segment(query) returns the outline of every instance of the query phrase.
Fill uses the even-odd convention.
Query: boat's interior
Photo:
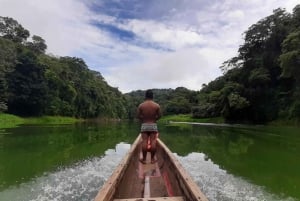
[[[104,200],[125,201],[158,201],[162,200],[167,201],[183,201],[190,200],[194,201],[207,200],[196,185],[185,171],[177,159],[162,142],[158,139],[156,156],[158,161],[152,164],[150,158],[150,152],[148,152],[147,157],[146,164],[141,163],[139,160],[140,156],[141,158],[140,139],[139,137],[133,145],[131,149],[121,163],[117,168],[112,176],[106,183],[105,189],[101,192],[111,194],[109,199],[104,198],[98,200],[100,192],[96,198],[96,201]],[[114,188],[113,190],[108,188]]]

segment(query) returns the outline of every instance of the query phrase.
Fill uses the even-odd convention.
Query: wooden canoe
[[[157,162],[153,164],[150,163],[150,153],[147,154],[147,162],[145,165],[138,161],[141,156],[141,150],[140,146],[141,140],[141,136],[139,135],[121,162],[110,177],[101,188],[94,201],[207,201],[207,199],[196,184],[182,166],[178,160],[161,140],[157,139],[157,154],[156,152]]]

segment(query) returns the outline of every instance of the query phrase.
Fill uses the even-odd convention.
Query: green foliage
[[[1,17],[0,15],[0,36],[6,39],[8,39],[14,42],[21,43],[25,42],[27,38],[28,38],[30,34],[28,30],[24,29],[17,21],[12,18],[6,17]]]
[[[0,128],[7,128],[16,127],[16,126],[21,124],[24,123],[24,119],[21,118],[17,116],[9,114],[1,113],[0,114]]]
[[[3,112],[7,110],[8,92],[8,86],[6,76],[8,72],[12,71],[13,68],[16,63],[16,48],[14,43],[9,40],[0,37],[0,112]]]
[[[174,90],[175,89],[153,89],[154,97],[154,101],[155,101],[160,104],[162,111],[163,115],[186,114],[190,114],[192,106],[194,106],[198,101],[198,97],[197,99],[198,92],[192,91],[187,89],[183,87],[179,87]],[[130,119],[134,119],[138,105],[144,100],[145,92],[144,90],[137,90],[139,91],[135,91],[125,94],[126,99],[129,104],[128,106],[129,116]]]
[[[28,47],[33,51],[40,54],[41,53],[45,53],[45,51],[47,48],[47,46],[44,39],[39,36],[33,35],[32,38],[32,42],[27,42],[26,45]]]
[[[215,117],[220,115],[220,114],[216,108],[216,104],[207,102],[204,102],[198,106],[194,106],[192,109],[192,114],[194,118],[200,118]]]
[[[246,98],[242,97],[238,94],[235,93],[231,93],[228,97],[228,101],[229,107],[234,109],[237,110],[243,109],[248,107],[249,106],[249,102]]]
[[[29,125],[36,124],[72,124],[81,121],[81,119],[76,119],[71,117],[51,116],[32,117],[28,118],[24,118],[10,114],[0,113],[0,128],[11,128],[16,127],[22,124],[31,124]]]
[[[90,71],[85,63],[82,59],[78,58],[65,57],[57,59],[46,56],[40,57],[40,61],[43,65],[47,66],[46,77],[49,88],[48,99],[47,97],[48,103],[46,109],[49,114],[57,115],[57,114],[69,116],[73,116],[85,118],[100,117],[124,118],[127,112],[126,107],[126,102],[121,93],[116,89],[109,86],[104,80],[100,73],[94,71]]]
[[[249,75],[248,81],[251,86],[262,85],[267,85],[271,80],[270,75],[268,71],[268,69],[262,68],[255,68],[257,69],[253,69],[250,73],[250,77]]]
[[[300,102],[298,99],[297,102],[296,100],[290,109],[289,114],[289,118],[292,119],[298,119],[296,120],[300,121]]]
[[[13,114],[22,115],[43,115],[43,109],[45,105],[45,101],[47,88],[45,81],[44,74],[44,70],[43,66],[38,65],[36,56],[31,51],[22,48],[19,53],[17,58],[18,62],[14,70],[8,74],[8,90],[10,93],[8,100],[8,112]]]
[[[4,73],[11,70],[16,63],[16,45],[15,43],[11,41],[0,37],[0,73]]]
[[[159,122],[164,123],[172,121],[175,122],[189,122],[206,123],[224,123],[224,119],[222,117],[208,118],[196,118],[189,114],[182,114],[178,115],[171,115],[163,116],[159,121]]]
[[[299,71],[299,66],[300,66],[299,62],[300,56],[300,52],[296,50],[295,50],[284,53],[280,57],[280,59],[281,65],[283,69],[282,76],[285,77],[293,77],[296,79],[298,78],[299,72],[296,71]]]
[[[283,42],[282,46],[283,46],[282,50],[283,49],[282,53],[279,58],[281,69],[282,67],[282,75],[281,73],[282,78],[286,78],[292,80],[291,85],[290,83],[289,87],[285,87],[285,91],[290,91],[292,92],[288,94],[290,99],[291,106],[289,108],[287,107],[289,115],[288,114],[289,119],[295,119],[299,121],[300,117],[300,105],[299,101],[300,95],[300,43],[300,24],[299,27],[296,27],[296,30],[290,33],[287,37]],[[300,13],[296,13],[299,15],[296,17],[300,17]],[[294,10],[299,12],[299,10],[294,9]]]
[[[127,101],[119,90],[108,85],[102,76],[99,72],[91,71],[82,59],[73,57],[55,57],[44,54],[47,47],[44,39],[39,36],[33,35],[31,42],[26,41],[29,36],[29,32],[21,26],[18,22],[11,18],[0,17],[0,108],[0,112],[6,111],[10,113],[25,116],[59,115],[83,118],[108,117],[109,118],[125,118],[127,115]]]
[[[193,108],[193,114],[197,117],[212,117],[216,115],[222,115],[228,122],[247,122],[262,123],[276,119],[278,116],[287,115],[292,118],[296,118],[298,109],[296,101],[300,98],[300,94],[298,92],[300,88],[300,58],[299,54],[300,50],[300,40],[299,35],[300,25],[299,21],[300,17],[300,4],[294,8],[293,14],[286,13],[285,9],[278,9],[274,10],[273,14],[261,20],[249,27],[245,34],[245,40],[244,44],[240,46],[238,55],[224,62],[221,68],[224,75],[211,82],[203,87],[198,96],[201,100],[198,106]]]
[[[282,69],[282,76],[285,77],[291,77],[295,80],[297,85],[299,86],[300,84],[300,28],[299,26],[299,30],[295,32],[290,33],[287,37],[283,42],[283,54],[281,54],[279,58],[281,67]]]
[[[186,114],[191,112],[191,106],[187,99],[183,97],[176,97],[169,101],[168,101],[165,107],[165,111],[164,109],[165,114]]]
[[[40,117],[36,117],[24,118],[24,124],[72,124],[80,121],[80,119],[76,119],[71,117],[51,116],[44,116]]]
[[[165,122],[163,123],[171,121],[184,122],[189,122],[193,121],[193,117],[192,119],[191,115],[185,114],[180,114],[178,115],[168,115],[164,116],[161,118],[160,118],[159,122]]]

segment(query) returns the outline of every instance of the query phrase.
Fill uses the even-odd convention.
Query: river
[[[120,161],[136,137],[139,129],[136,123],[115,123],[92,124],[84,123],[71,125],[21,126],[17,128],[5,129],[0,129],[0,201],[44,201],[48,200],[65,201],[92,201],[100,188]],[[159,124],[160,132],[160,137],[181,162],[187,171],[197,183],[209,200],[216,201],[247,201],[300,200],[300,128],[286,127],[246,126],[229,126],[173,124],[163,124]]]

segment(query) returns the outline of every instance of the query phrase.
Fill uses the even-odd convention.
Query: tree
[[[30,35],[29,31],[23,28],[24,27],[17,22],[17,21],[12,18],[6,17],[1,17],[0,15],[0,36],[7,39],[11,40],[18,43],[24,43]]]
[[[108,85],[101,74],[101,73],[89,70],[83,59],[72,57],[57,57],[45,55],[45,51],[47,47],[44,39],[39,36],[34,35],[31,42],[26,41],[29,36],[29,32],[20,25],[16,20],[6,17],[0,17],[0,112],[6,111],[6,112],[24,116],[49,115],[56,115],[73,116],[85,118],[96,117],[106,117],[121,118],[126,116],[127,112],[126,106],[129,105],[123,95],[119,90]]]
[[[203,102],[197,106],[192,107],[192,114],[193,118],[208,118],[220,116],[220,113],[217,113],[216,104],[207,102]]]
[[[242,67],[243,66],[243,62],[242,57],[241,59],[238,55],[237,57],[234,57],[224,62],[223,63],[220,68],[223,73],[224,74],[225,74],[230,70]]]
[[[16,63],[16,48],[13,42],[9,40],[0,37],[0,112],[3,112],[7,110],[8,94],[8,90],[7,79],[6,77],[8,73],[12,71]]]
[[[251,26],[245,33],[245,42],[239,49],[239,54],[238,58],[242,58],[246,63],[251,59],[254,63],[253,58],[259,58],[259,54],[261,57],[263,52],[267,47],[269,42],[273,42],[269,44],[272,45],[273,50],[280,50],[280,46],[281,42],[285,37],[288,31],[288,23],[290,19],[290,14],[287,14],[285,10],[280,8],[273,10],[273,14],[261,20],[257,23]],[[260,63],[255,63],[258,64]]]
[[[270,75],[267,69],[263,68],[255,68],[257,69],[253,69],[250,73],[250,77],[249,75],[248,81],[251,86],[263,85],[267,85],[271,80]]]
[[[300,4],[299,4],[295,6],[293,10],[292,19],[291,25],[293,28],[292,32],[293,30],[294,32],[294,30],[299,28],[300,26]]]
[[[188,101],[188,100],[183,97],[177,97],[169,101],[168,102],[165,109],[166,114],[187,114],[191,113],[191,105]]]
[[[236,111],[239,110],[241,110],[248,107],[249,105],[249,101],[245,98],[236,93],[231,93],[230,95],[229,93],[228,99],[228,103],[230,108]]]
[[[299,103],[300,95],[300,29],[297,30],[297,31],[290,33],[286,39],[284,41],[282,45],[283,47],[283,52],[280,56],[279,58],[280,62],[280,65],[282,69],[282,75],[280,75],[284,78],[290,78],[294,81],[292,98],[293,102],[291,108],[289,112],[289,117],[293,118],[297,117],[296,118],[300,119],[300,101]]]
[[[27,42],[26,45],[27,46],[33,51],[38,54],[45,53],[45,51],[47,48],[47,46],[44,39],[39,36],[33,35],[32,38],[32,42]]]
[[[24,116],[34,116],[43,114],[47,92],[47,88],[44,76],[45,68],[37,63],[37,58],[34,53],[26,49],[22,49],[17,58],[18,62],[14,70],[8,74],[8,88],[10,92],[8,102],[8,112],[11,113]]]
[[[283,42],[282,47],[283,45],[283,54],[281,54],[279,58],[280,62],[280,65],[282,69],[282,76],[285,77],[290,77],[294,78],[297,83],[300,84],[300,28],[298,31],[290,33],[287,37]]]

